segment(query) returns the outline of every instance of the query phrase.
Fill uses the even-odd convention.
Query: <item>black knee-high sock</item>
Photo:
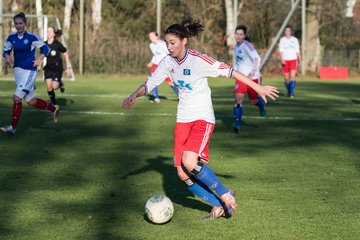
[[[50,91],[48,91],[48,94],[52,103],[52,104],[56,105],[57,103],[56,102],[56,98],[54,90]]]

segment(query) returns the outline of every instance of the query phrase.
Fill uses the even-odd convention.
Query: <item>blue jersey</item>
[[[35,59],[35,48],[39,48],[40,50],[46,57],[50,50],[48,46],[42,41],[38,35],[25,31],[21,37],[16,33],[11,33],[7,38],[4,45],[3,51],[3,55],[5,58],[5,54],[10,54],[12,50],[14,53],[14,68],[19,67],[23,69],[32,70],[36,70],[36,67],[33,66],[33,62]]]

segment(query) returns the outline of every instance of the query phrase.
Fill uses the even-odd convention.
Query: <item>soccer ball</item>
[[[149,220],[153,222],[153,223],[160,224],[168,222],[172,217],[174,212],[174,208],[171,200],[167,197],[163,195],[155,195],[153,196],[147,200],[145,207],[145,213]]]

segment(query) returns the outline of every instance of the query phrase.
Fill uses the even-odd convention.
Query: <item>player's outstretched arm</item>
[[[145,95],[146,91],[145,92],[145,87],[146,86],[142,85],[140,87],[133,92],[130,96],[123,100],[122,104],[123,108],[128,109],[129,109],[133,106],[135,102],[137,97],[139,97]]]
[[[234,78],[240,81],[254,89],[260,96],[264,101],[266,104],[267,102],[266,96],[274,100],[278,97],[279,97],[279,93],[276,87],[270,86],[262,86],[256,83],[239,72],[234,70],[232,76]]]

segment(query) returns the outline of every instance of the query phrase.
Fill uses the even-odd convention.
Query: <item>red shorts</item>
[[[295,70],[297,70],[297,61],[296,59],[294,60],[285,60],[285,64],[282,65],[282,71],[284,74],[288,73],[293,70],[297,71]]]
[[[183,151],[190,151],[198,154],[198,156],[206,162],[210,161],[209,160],[209,152],[208,147],[211,136],[214,128],[214,124],[207,122],[203,120],[197,120],[197,121],[186,123],[176,123],[174,134],[174,166],[176,167],[181,166]]]
[[[151,73],[153,73],[158,66],[159,65],[153,64],[151,69]],[[166,78],[165,81],[169,84],[170,84],[171,86],[172,82],[170,78]]]
[[[244,94],[248,93],[249,99],[254,100],[255,98],[256,100],[258,95],[256,91],[247,85],[237,80],[235,81],[235,85],[233,93],[239,93]],[[261,78],[259,79],[253,79],[254,82],[260,84],[261,84]]]

